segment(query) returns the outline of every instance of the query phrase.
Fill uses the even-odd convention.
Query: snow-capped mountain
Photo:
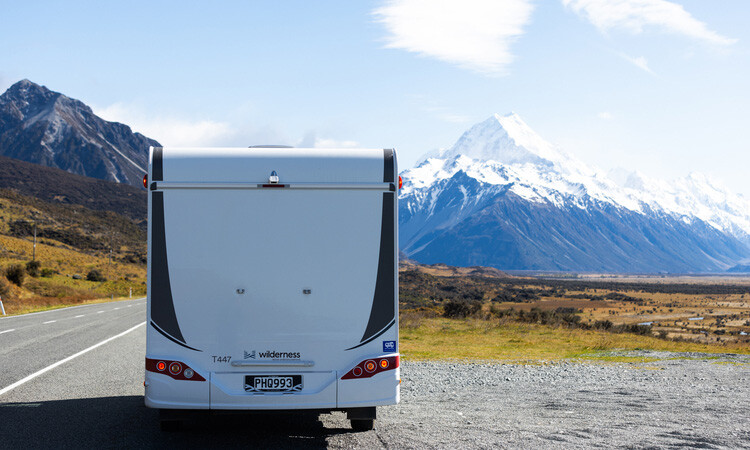
[[[149,146],[160,146],[157,142],[131,130],[128,126],[119,123],[105,121],[94,114],[89,106],[25,79],[16,83],[0,96],[0,154],[17,159],[62,169],[75,174],[140,186],[146,169]]]
[[[697,173],[673,182],[650,179],[639,173],[613,172],[606,174],[572,157],[539,136],[516,113],[505,116],[496,115],[468,129],[452,147],[427,155],[412,169],[403,172],[404,185],[400,197],[400,239],[402,251],[411,258],[427,263],[442,262],[458,265],[488,265],[503,269],[574,270],[646,272],[699,272],[724,270],[750,257],[750,202]]]

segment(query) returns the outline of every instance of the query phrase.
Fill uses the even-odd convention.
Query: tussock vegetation
[[[128,218],[108,211],[92,211],[81,206],[54,204],[22,195],[12,190],[0,189],[0,293],[7,313],[13,314],[115,297],[142,296],[146,290],[146,253],[145,230]],[[34,224],[36,224],[36,249],[33,244]]]
[[[650,337],[672,342],[689,341],[730,346],[738,344],[750,347],[750,284],[743,282],[732,284],[727,282],[715,283],[709,279],[688,283],[649,282],[644,280],[622,282],[609,280],[595,281],[525,278],[506,276],[479,277],[475,276],[437,276],[431,265],[424,268],[412,263],[400,272],[400,293],[403,328],[415,330],[438,317],[453,320],[497,322],[503,324],[525,324],[546,327],[555,330],[579,330],[612,334]]]
[[[454,359],[497,360],[535,363],[541,360],[555,360],[571,358],[601,359],[601,352],[612,350],[653,350],[677,352],[731,353],[750,354],[750,347],[736,343],[723,345],[665,340],[650,336],[562,327],[556,328],[547,325],[524,323],[499,318],[481,319],[472,318],[460,320],[437,317],[406,318],[411,312],[406,312],[401,316],[400,341],[400,351],[404,358],[409,360],[432,359]],[[418,319],[419,326],[403,325],[412,324]]]

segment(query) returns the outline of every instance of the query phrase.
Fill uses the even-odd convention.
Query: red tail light
[[[348,379],[369,378],[381,372],[398,368],[400,364],[400,356],[392,356],[366,360],[361,362],[343,376],[340,379]]]
[[[401,189],[402,189],[403,183],[402,177],[399,174],[399,179],[398,188]]]
[[[144,188],[148,189],[148,174],[145,174],[143,177],[143,184]]]
[[[146,358],[146,370],[152,372],[163,374],[177,380],[206,381],[206,379],[194,371],[194,370],[184,363],[179,361],[161,360]]]

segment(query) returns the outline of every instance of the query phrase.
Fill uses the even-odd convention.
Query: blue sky
[[[364,2],[334,1],[238,2],[0,2],[0,90],[24,77],[83,101],[106,119],[121,121],[167,145],[245,145],[268,143],[328,146],[397,147],[402,170],[411,166],[422,153],[452,145],[465,129],[495,113],[516,112],[542,136],[589,163],[605,169],[622,167],[669,179],[700,170],[749,198],[750,141],[746,138],[750,113],[750,2],[743,0],[461,0],[399,0]]]

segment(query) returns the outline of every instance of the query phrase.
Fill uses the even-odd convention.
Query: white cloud
[[[114,104],[103,108],[94,108],[94,112],[105,120],[120,122],[126,124],[136,131],[158,141],[164,146],[211,146],[226,140],[235,133],[229,124],[210,120],[200,120],[196,121],[173,117],[154,117],[144,112],[139,108],[119,103]]]
[[[562,0],[563,4],[584,17],[602,31],[613,29],[623,29],[636,34],[642,33],[645,28],[650,27],[672,33],[679,34],[717,45],[731,45],[738,40],[725,37],[709,29],[706,24],[696,19],[680,5],[666,0]]]
[[[315,142],[314,147],[321,148],[356,148],[360,146],[358,142],[350,140],[339,140],[323,138],[318,138]]]
[[[645,57],[632,57],[626,54],[620,53],[619,55],[624,59],[639,68],[643,70],[652,75],[656,75],[648,65],[648,63]]]
[[[316,133],[311,131],[306,134],[297,144],[296,146],[302,148],[357,148],[361,146],[358,142],[351,140],[339,140],[327,138],[321,138],[317,137]]]
[[[377,20],[387,28],[386,47],[405,50],[457,65],[483,74],[492,75],[504,74],[513,57],[509,46],[524,33],[523,28],[529,21],[533,7],[530,0],[388,0],[385,5],[372,11]]]
[[[609,112],[603,111],[604,112],[599,112],[597,115],[597,117],[603,120],[611,120],[615,117]]]

